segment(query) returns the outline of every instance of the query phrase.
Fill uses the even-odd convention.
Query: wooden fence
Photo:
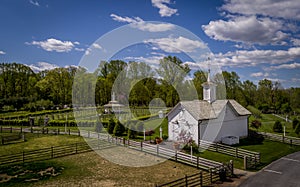
[[[244,159],[245,157],[249,158],[253,160],[254,164],[259,163],[260,163],[260,153],[258,152],[251,151],[236,147],[234,147],[218,143],[209,142],[207,141],[201,140],[200,143],[200,148],[203,148],[208,150],[225,154],[239,158],[243,158]]]
[[[185,177],[177,179],[173,181],[159,185],[156,185],[156,187],[187,187],[198,186],[202,187],[203,186],[207,186],[211,185],[215,182],[219,180],[219,174],[218,174],[215,172],[203,172],[201,171],[200,173],[196,173],[191,175],[185,175]]]
[[[272,133],[262,132],[257,132],[262,135],[267,139],[275,141],[277,141],[293,145],[300,145],[300,138],[293,137],[289,136],[280,135]]]
[[[60,128],[55,129],[43,128],[37,128],[29,127],[25,128],[21,127],[4,127],[0,126],[0,133],[5,133],[3,132],[11,133],[15,132],[20,133],[26,132],[28,133],[45,134],[52,134],[57,135],[61,134],[76,135],[80,136],[80,130],[75,130],[67,129],[65,133],[65,131],[61,131]]]

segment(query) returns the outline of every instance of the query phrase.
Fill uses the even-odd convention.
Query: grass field
[[[286,125],[286,134],[287,136],[291,136],[298,137],[298,136],[294,131],[292,127],[292,123],[288,122],[285,122],[285,120],[275,116],[271,114],[262,114],[261,117],[262,118],[257,120],[261,121],[262,125],[258,130],[258,131],[262,132],[266,132],[273,133],[273,126],[276,120],[280,121],[283,126]],[[249,120],[249,125],[255,119],[252,115]],[[276,134],[284,134],[282,133],[275,133]],[[254,129],[250,127],[250,129],[257,130],[255,129]]]
[[[26,141],[24,142],[17,143],[13,144],[0,145],[0,155],[6,155],[10,154],[19,153],[23,151],[27,151],[32,150],[46,148],[53,146],[56,146],[70,144],[80,142],[84,142],[83,138],[79,136],[58,135],[50,135],[36,134],[26,133],[25,136]],[[0,135],[5,134],[12,134],[10,133],[1,133]]]
[[[0,167],[0,181],[11,178],[10,182],[0,183],[0,186],[82,186],[154,186],[156,183],[159,184],[171,181],[178,178],[184,177],[185,174],[191,174],[199,172],[197,169],[171,161],[166,161],[162,163],[148,167],[128,167],[115,164],[104,159],[94,152],[90,152],[39,162],[35,162],[12,166]],[[78,142],[80,137],[64,136],[43,136],[41,137],[31,137],[28,141],[31,145],[25,143],[13,144],[7,146],[7,148],[17,150],[28,149],[46,147],[62,144],[69,142]],[[6,151],[0,147],[2,152]]]

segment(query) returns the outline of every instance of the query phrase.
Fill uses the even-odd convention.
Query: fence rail
[[[277,141],[293,145],[300,145],[300,138],[293,137],[289,136],[280,135],[272,133],[262,132],[257,132],[262,135],[267,139],[274,140],[272,141]]]
[[[201,172],[190,175],[185,175],[185,177],[180,178],[170,182],[158,185],[155,186],[158,187],[183,187],[181,186],[187,187],[200,186],[200,187],[204,186],[208,186],[215,182],[219,180],[219,174],[216,172],[202,172],[201,170]]]
[[[258,152],[251,151],[236,147],[234,147],[218,143],[209,142],[207,141],[201,140],[200,143],[200,148],[203,148],[208,150],[225,154],[239,158],[244,158],[245,156],[252,159],[257,163],[261,162],[260,161],[260,153]]]

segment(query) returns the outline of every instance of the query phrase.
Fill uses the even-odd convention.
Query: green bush
[[[108,123],[107,131],[109,134],[113,134],[113,133],[115,126],[115,121],[112,119],[110,119]]]
[[[299,123],[299,120],[296,118],[294,118],[292,122],[292,126],[294,130],[295,129]]]
[[[125,127],[118,121],[115,126],[113,132],[114,135],[117,136],[121,136],[125,131]]]
[[[258,130],[261,126],[261,122],[258,120],[254,120],[252,121],[250,126]]]
[[[277,122],[276,120],[273,126],[273,131],[275,132],[282,133],[283,131],[283,127],[280,121],[277,120]]]

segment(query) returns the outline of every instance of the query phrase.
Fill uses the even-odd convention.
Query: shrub
[[[117,136],[121,136],[125,131],[125,129],[123,125],[118,121],[115,126],[113,132],[114,135]]]
[[[298,119],[294,118],[292,122],[292,126],[294,130],[295,129],[299,123]]]
[[[184,150],[188,152],[191,150],[191,147],[192,145],[192,149],[193,153],[199,153],[199,148],[197,144],[196,144],[194,140],[190,139],[187,144],[183,147]]]
[[[259,120],[255,120],[253,121],[252,121],[250,126],[258,130],[258,128],[262,127],[261,126],[261,122]]]
[[[277,120],[274,124],[273,127],[273,131],[275,132],[282,133],[283,132],[283,128],[281,122]]]
[[[128,138],[130,139],[131,138],[135,138],[136,136],[136,132],[134,126],[130,126],[130,128],[128,128],[127,133]]]
[[[149,130],[151,131],[146,131],[145,134],[146,136],[150,136],[154,134],[156,132],[153,130]]]
[[[168,135],[164,134],[163,134],[162,138],[164,139],[162,140],[167,140],[168,139]]]
[[[298,124],[295,129],[295,132],[298,136],[300,132],[300,124]]]
[[[239,145],[250,145],[263,144],[261,143],[265,140],[264,139],[263,135],[259,134],[255,131],[251,130],[249,130],[247,138],[241,139]]]
[[[113,133],[115,126],[115,121],[112,119],[110,119],[108,123],[107,131],[109,134],[113,134]]]

